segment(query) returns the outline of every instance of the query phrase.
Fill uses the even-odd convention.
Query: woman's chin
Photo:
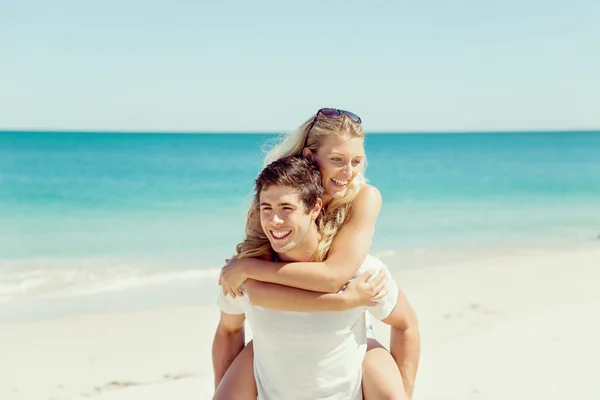
[[[347,188],[340,188],[342,189],[329,190],[327,194],[333,199],[340,199],[344,197],[347,191]]]

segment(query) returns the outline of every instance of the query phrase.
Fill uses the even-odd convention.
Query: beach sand
[[[396,272],[395,278],[419,314],[422,343],[421,363],[416,384],[414,400],[527,399],[599,399],[600,389],[594,382],[600,366],[600,347],[595,343],[600,334],[600,290],[596,289],[600,278],[600,246],[594,243],[579,249],[548,251],[531,251],[505,256]],[[78,316],[40,321],[0,324],[0,399],[56,400],[69,399],[125,400],[181,399],[210,399],[212,394],[211,344],[219,314],[217,306],[194,306]],[[389,329],[377,321],[375,327],[378,338],[387,346],[389,342]],[[400,261],[386,258],[388,264]]]

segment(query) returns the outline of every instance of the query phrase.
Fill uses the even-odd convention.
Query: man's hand
[[[244,260],[232,259],[234,260],[226,260],[226,265],[222,268],[219,280],[219,284],[222,288],[223,294],[225,297],[228,293],[233,299],[237,296],[243,296],[241,289],[242,286],[248,277],[244,274]]]
[[[359,276],[355,279],[349,282],[341,294],[343,296],[349,301],[351,308],[363,306],[373,306],[378,305],[376,301],[384,297],[386,293],[385,286],[387,281],[387,277],[384,270],[381,270],[374,278],[373,276],[376,272],[376,270],[369,270]]]

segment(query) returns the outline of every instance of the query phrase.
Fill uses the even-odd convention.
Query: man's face
[[[320,200],[314,210],[307,213],[298,193],[291,187],[273,185],[262,190],[259,196],[261,227],[268,238],[274,251],[281,254],[289,252],[293,250],[297,253],[310,250],[310,240],[316,236],[317,228],[314,222],[320,208]]]

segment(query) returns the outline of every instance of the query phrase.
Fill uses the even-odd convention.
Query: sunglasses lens
[[[349,117],[353,122],[361,124],[360,123],[362,122],[361,118],[357,115],[351,112],[347,111],[341,111],[341,112]]]
[[[339,110],[331,108],[324,108],[319,111],[327,118],[336,118],[340,116],[341,114]]]
[[[361,124],[362,122],[361,118],[357,115],[351,112],[343,110],[341,110],[333,108],[323,108],[322,110],[321,108],[317,114],[318,117],[319,113],[323,115],[327,118],[337,118],[341,116],[343,114],[349,117],[353,122]],[[315,121],[316,119],[317,117],[315,117]]]

